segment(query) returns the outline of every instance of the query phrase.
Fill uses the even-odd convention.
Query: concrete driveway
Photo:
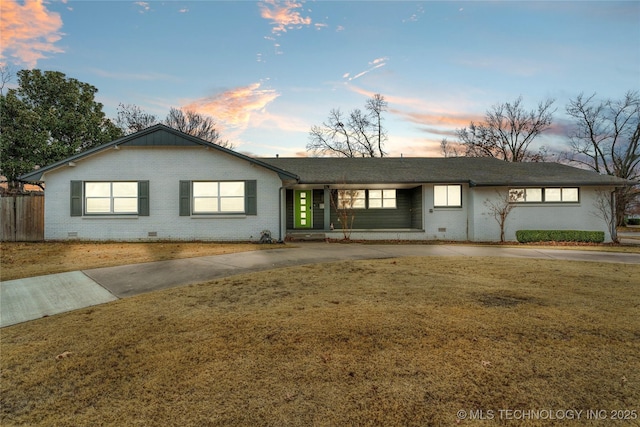
[[[294,248],[285,248],[128,265],[95,269],[0,282],[0,328],[22,322],[103,303],[143,293],[245,273],[298,265],[354,259],[374,259],[415,256],[511,257],[636,264],[640,266],[640,254],[571,250],[538,249],[534,248],[511,248],[498,246],[448,245],[400,245],[301,243]]]

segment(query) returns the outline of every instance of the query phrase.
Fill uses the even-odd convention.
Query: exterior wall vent
[[[72,232],[68,232],[67,235],[68,233],[68,237],[78,237],[78,232],[74,232],[76,231]]]
[[[148,232],[148,237],[157,237],[158,233],[155,231],[152,231]]]
[[[447,231],[447,229],[443,227],[439,228],[438,227],[438,232],[443,232],[443,233]]]

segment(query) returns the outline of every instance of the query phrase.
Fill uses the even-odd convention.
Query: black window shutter
[[[179,216],[190,216],[191,212],[191,194],[190,196],[191,181],[180,181],[179,196]]]
[[[245,182],[245,211],[246,215],[257,215],[257,180],[249,180]]]
[[[82,216],[83,207],[82,198],[82,193],[83,181],[71,181],[70,194],[70,216]]]
[[[149,216],[149,181],[138,181],[138,216]]]

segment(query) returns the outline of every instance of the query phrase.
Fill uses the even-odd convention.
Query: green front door
[[[313,223],[312,212],[312,190],[294,190],[294,228],[312,228]]]

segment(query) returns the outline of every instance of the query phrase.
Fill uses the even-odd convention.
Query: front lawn
[[[233,277],[139,296],[1,329],[0,425],[82,425],[245,426],[376,425],[576,425],[564,420],[500,420],[500,410],[640,410],[640,266],[608,263],[590,263],[528,259],[431,257],[339,262],[289,268]],[[493,421],[460,420],[461,409],[467,414],[494,411]],[[618,425],[634,425],[638,419]]]

